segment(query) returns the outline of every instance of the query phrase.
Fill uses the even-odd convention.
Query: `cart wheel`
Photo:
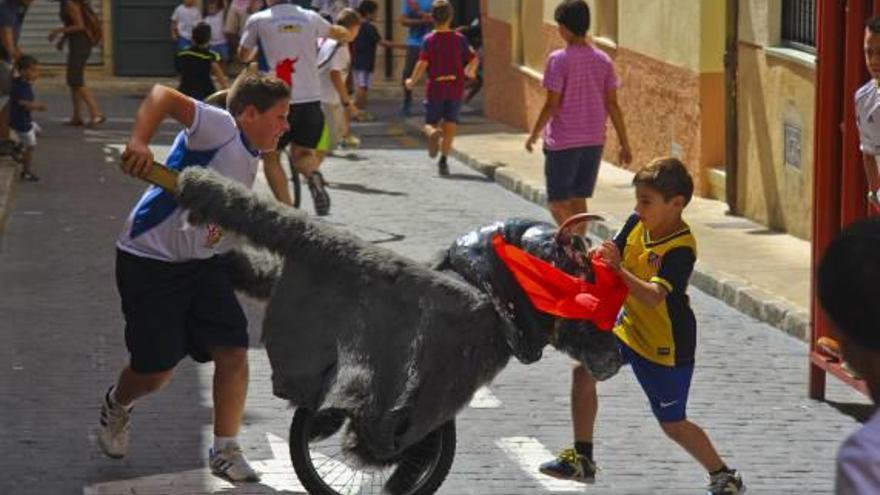
[[[339,413],[322,411],[317,414],[303,408],[297,408],[291,424],[289,443],[291,459],[295,471],[304,488],[312,495],[425,495],[434,494],[446,477],[451,467],[455,453],[456,437],[454,420],[447,422],[401,454],[399,458],[385,466],[365,465],[342,448],[347,428],[342,428],[347,418],[340,419]]]

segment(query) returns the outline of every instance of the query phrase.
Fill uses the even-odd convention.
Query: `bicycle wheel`
[[[291,184],[291,196],[292,194],[293,207],[298,209],[301,205],[301,201],[302,197],[301,192],[301,177],[299,173],[293,170],[290,180]]]
[[[340,411],[322,411],[317,414],[299,407],[295,413],[291,425],[289,443],[292,463],[299,480],[311,495],[427,495],[435,493],[447,476],[453,462],[456,441],[454,420],[447,422],[416,444],[406,450],[397,458],[382,466],[366,465],[343,447],[345,442],[347,417]]]

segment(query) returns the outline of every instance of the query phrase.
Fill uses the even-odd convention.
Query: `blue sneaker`
[[[543,474],[559,479],[575,481],[583,483],[594,483],[597,467],[593,461],[579,454],[573,448],[569,448],[560,453],[556,459],[545,463],[540,466],[539,471]]]

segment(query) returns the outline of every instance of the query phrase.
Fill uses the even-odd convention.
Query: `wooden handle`
[[[178,172],[169,168],[162,164],[154,161],[150,173],[143,179],[162,188],[173,194],[177,194],[178,190],[177,184]]]

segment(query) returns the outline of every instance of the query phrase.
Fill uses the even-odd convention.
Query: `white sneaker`
[[[131,424],[131,410],[113,402],[110,397],[114,387],[110,387],[105,395],[101,409],[100,420],[100,428],[98,432],[98,438],[99,444],[103,452],[108,456],[112,458],[122,458],[127,454],[129,442],[129,436]]]
[[[226,478],[235,482],[258,482],[260,478],[259,474],[252,468],[244,456],[240,447],[236,445],[232,444],[221,450],[210,449],[209,454],[209,462],[212,473]]]
[[[709,480],[710,482],[707,488],[707,495],[740,495],[745,493],[746,488],[739,473],[735,469],[730,471],[722,472],[714,475],[710,475]]]

